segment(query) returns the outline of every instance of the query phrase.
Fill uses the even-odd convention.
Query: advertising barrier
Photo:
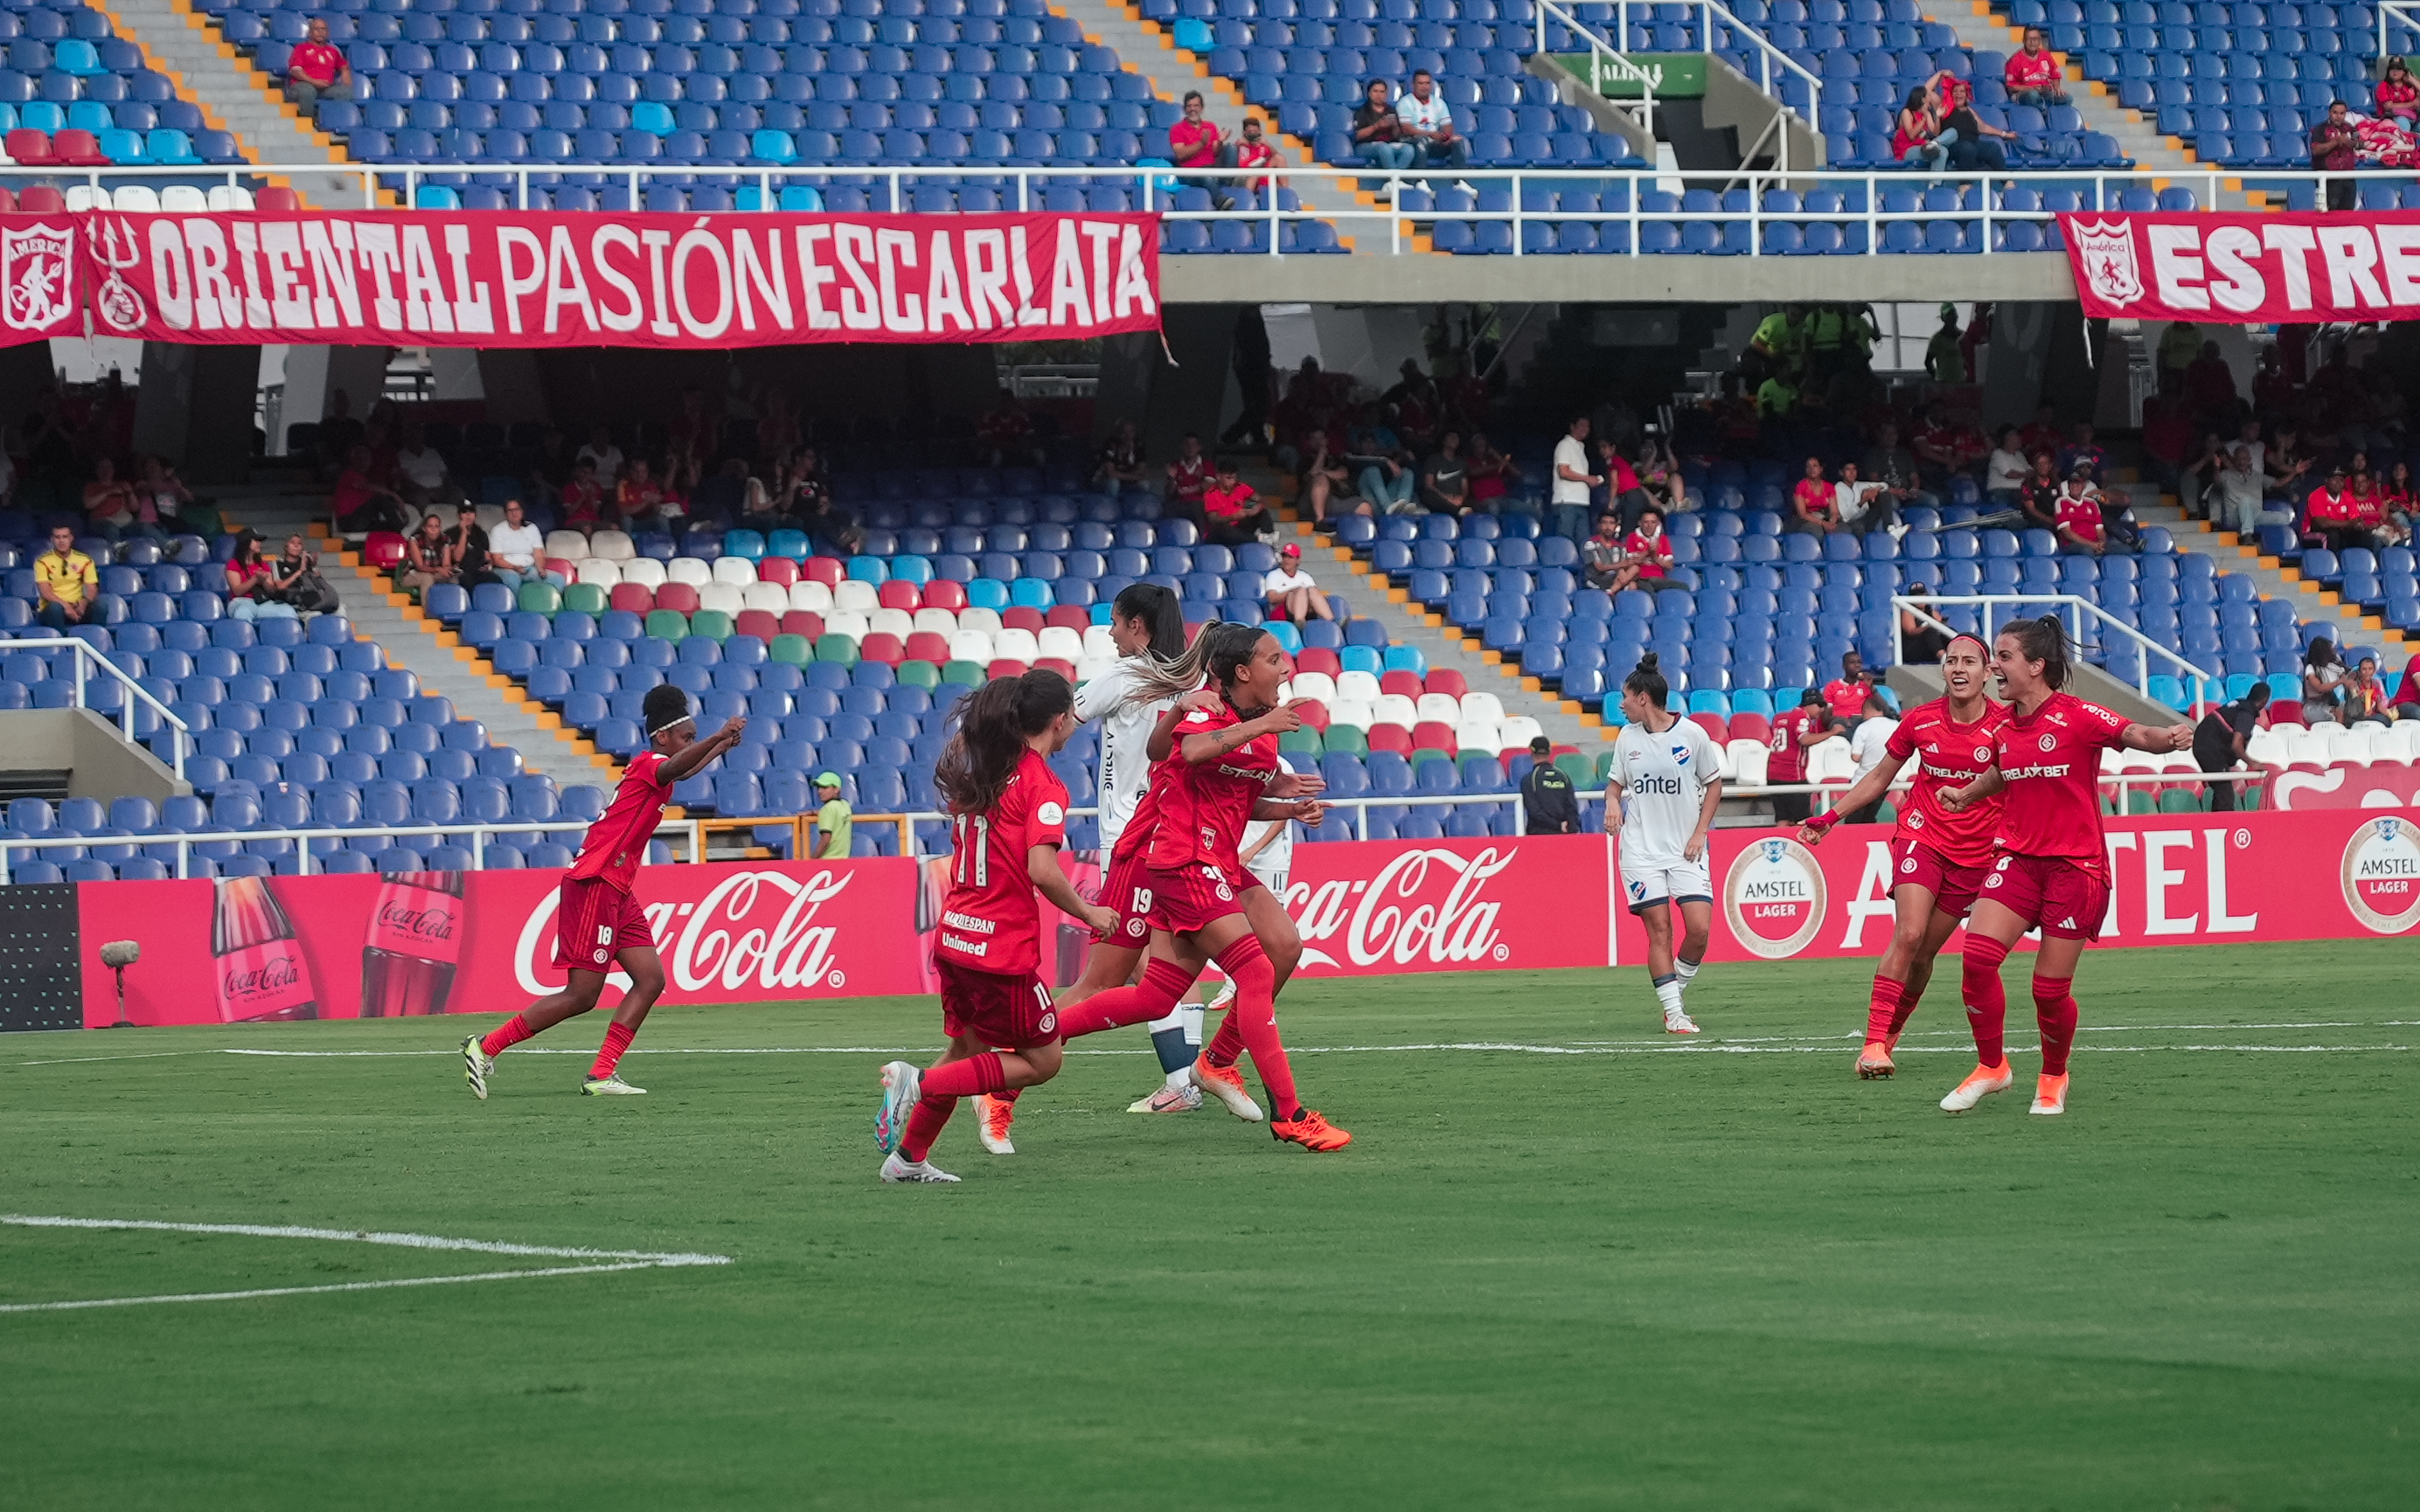
[[[181,343],[704,348],[849,342],[909,343],[1065,339],[1159,329],[1157,217],[1139,214],[830,215],[354,211],[178,215],[105,212],[0,216],[0,324],[8,342],[87,332],[101,334]]]
[[[2307,323],[2409,319],[2420,316],[2420,213],[2133,213],[2109,211],[2063,214],[2057,218],[2076,286],[2087,316],[2210,322]]]
[[[80,973],[85,1025],[106,1026],[116,1018],[116,976],[100,959],[103,943],[132,938],[143,953],[126,974],[128,1017],[138,1026],[514,1011],[562,984],[551,964],[558,871],[91,883],[0,890],[0,899],[52,908],[73,891],[74,927],[62,907],[22,968]],[[1621,909],[1613,842],[1590,836],[1298,845],[1283,899],[1305,941],[1300,975],[1318,978],[1435,970],[1542,969],[1644,963],[1644,929]],[[2115,885],[2101,944],[2109,947],[2398,936],[2420,929],[2420,814],[2412,810],[2322,810],[2109,819],[2106,847]],[[644,867],[637,882],[668,975],[666,1003],[771,1002],[928,992],[943,874],[933,861],[875,858],[830,863],[764,862]],[[1722,961],[1874,957],[1892,929],[1890,825],[1842,825],[1811,849],[1776,830],[1717,830],[1711,863],[1714,919],[1710,958]],[[1085,936],[1054,914],[1056,947],[1043,972],[1063,986],[1080,970]],[[1096,885],[1095,867],[1068,858],[1080,887]],[[0,1027],[54,1026],[51,1021],[0,1015]]]

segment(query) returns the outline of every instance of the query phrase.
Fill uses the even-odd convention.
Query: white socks
[[[1683,1014],[1683,979],[1676,974],[1653,979],[1656,995],[1668,1019]]]
[[[1187,1044],[1198,1053],[1202,1041],[1204,1011],[1201,1004],[1182,1003],[1168,1015],[1152,1026],[1155,1032],[1181,1026]],[[1190,1063],[1166,1073],[1165,1084],[1169,1088],[1180,1090],[1190,1085]]]
[[[1703,963],[1676,958],[1676,976],[1681,990],[1683,995]]]

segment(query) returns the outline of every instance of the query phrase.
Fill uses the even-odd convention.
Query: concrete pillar
[[[1993,324],[1982,387],[1982,420],[1988,431],[1995,434],[2000,425],[2029,424],[2045,392],[2061,311],[2076,308],[2053,302],[1999,301],[1993,303]]]
[[[198,486],[247,482],[254,440],[260,353],[258,346],[220,346],[146,342],[132,440],[138,452],[158,453],[174,460],[185,481]]]
[[[297,424],[316,424],[328,416],[334,393],[340,389],[347,393],[351,418],[361,420],[382,394],[391,348],[384,347],[293,346],[287,349],[280,422],[281,432]],[[271,437],[271,455],[286,455],[284,434]]]
[[[1232,304],[1167,305],[1164,314],[1165,352],[1159,336],[1145,332],[1104,338],[1094,414],[1095,433],[1104,436],[1119,420],[1136,420],[1147,458],[1172,457],[1183,434],[1196,432],[1212,444],[1234,378],[1230,369],[1239,307]]]
[[[545,422],[551,418],[535,353],[524,348],[480,349],[471,353],[476,360],[476,377],[489,421],[508,427],[520,422]],[[441,388],[439,398],[451,397]]]
[[[55,381],[49,343],[38,339],[0,348],[0,416],[22,417],[33,409],[39,394]]]

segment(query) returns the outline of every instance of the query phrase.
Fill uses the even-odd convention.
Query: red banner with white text
[[[2060,229],[2085,314],[2091,316],[2229,323],[2309,323],[2420,318],[2420,213],[2157,213],[2084,212],[2059,216]]]
[[[0,217],[0,321],[9,341],[84,332],[85,311],[94,333],[183,343],[712,348],[771,345],[1076,339],[1159,328],[1156,217],[1133,214],[876,215],[346,212],[135,214],[115,212]]]

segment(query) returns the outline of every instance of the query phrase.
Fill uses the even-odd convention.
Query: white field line
[[[638,1261],[601,1265],[562,1267],[298,1287],[219,1292],[78,1300],[30,1304],[0,1304],[0,1315],[155,1304],[233,1301],[464,1283],[599,1273],[653,1268],[654,1262]]]

